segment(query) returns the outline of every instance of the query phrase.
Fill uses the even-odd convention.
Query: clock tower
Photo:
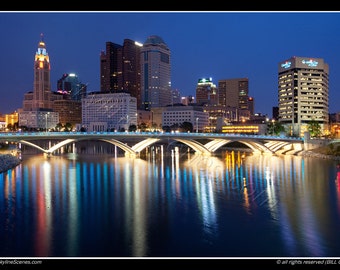
[[[41,39],[38,45],[38,48],[35,55],[34,66],[34,85],[33,90],[32,109],[37,109],[41,108],[48,109],[52,109],[51,94],[50,71],[50,63],[49,56],[46,49],[46,45],[43,39],[43,34],[41,34]]]

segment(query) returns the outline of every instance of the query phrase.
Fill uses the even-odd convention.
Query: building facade
[[[87,89],[87,85],[80,82],[78,77],[77,75],[73,73],[69,73],[69,74],[66,73],[62,75],[62,76],[57,82],[57,92],[59,92],[66,95],[69,95],[69,99],[74,100],[81,101],[81,98],[86,96]]]
[[[278,119],[284,126],[287,134],[289,135],[302,137],[308,128],[308,123],[313,120],[320,124],[322,131],[326,131],[327,127],[329,114],[329,68],[322,58],[296,57],[292,57],[283,61],[278,64],[278,104],[279,114]]]
[[[196,88],[196,103],[199,105],[203,105],[207,104],[212,105],[217,105],[218,103],[218,93],[216,85],[213,83],[212,78],[201,78],[200,80],[199,78]]]
[[[130,39],[124,39],[123,45],[118,44],[111,42],[106,42],[106,52],[102,51],[100,57],[100,92],[109,92],[113,93],[124,92],[128,93],[137,99],[138,106],[141,107],[141,80],[140,51],[142,44]]]
[[[59,115],[59,124],[65,126],[66,124],[70,124],[74,127],[82,123],[82,110],[81,105],[82,105],[81,101],[69,99],[58,99],[53,101],[53,111],[58,113]]]
[[[176,106],[170,106],[166,107],[162,113],[162,125],[165,127],[170,127],[176,124],[180,125],[185,122],[189,122],[192,124],[194,132],[203,132],[209,124],[209,113],[204,111],[202,106],[190,106],[178,105]]]
[[[127,93],[110,93],[92,92],[82,99],[82,126],[88,131],[124,131],[129,129],[130,125],[137,125],[137,99],[129,94]]]
[[[38,48],[35,54],[34,61],[34,77],[33,92],[28,92],[24,97],[23,106],[23,110],[34,110],[42,108],[47,109],[52,109],[51,94],[50,71],[51,67],[50,66],[50,61],[48,53],[46,49],[46,45],[43,39],[43,35],[41,33],[41,39],[38,44]]]
[[[142,109],[149,110],[154,107],[160,107],[172,104],[171,77],[171,52],[167,45],[160,36],[152,35],[147,38],[141,49],[141,93]]]
[[[120,73],[122,62],[118,59],[121,59],[121,51],[122,45],[107,41],[106,44],[106,51],[102,51],[100,55],[100,92],[117,92],[119,88],[118,81],[123,79],[119,78],[122,74]]]
[[[51,68],[50,64],[50,60],[42,34],[41,35],[41,39],[38,44],[38,48],[35,54],[34,61],[34,77],[33,90],[24,94],[23,107],[18,110],[19,116],[19,127],[38,129],[50,129],[55,127],[51,125],[57,124],[59,121],[57,112],[53,112],[53,103],[50,79],[50,72]]]
[[[19,126],[27,127],[29,129],[44,131],[49,131],[54,130],[54,129],[59,122],[59,115],[58,113],[48,109],[35,109],[37,110],[25,111],[21,111],[19,114]]]
[[[242,121],[249,120],[251,116],[251,112],[254,111],[254,99],[252,98],[250,99],[248,94],[249,92],[249,82],[248,78],[234,78],[232,79],[219,80],[218,85],[218,96],[219,104],[223,106],[228,110],[236,111],[236,121]]]

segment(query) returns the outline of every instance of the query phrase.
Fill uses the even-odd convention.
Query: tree
[[[184,122],[180,125],[180,129],[184,132],[192,132],[193,130],[193,126],[191,122]]]
[[[61,131],[63,127],[62,123],[58,123],[56,126],[56,130],[59,131]]]
[[[143,132],[147,129],[147,124],[143,122],[139,125],[139,129]]]
[[[285,129],[281,122],[277,121],[270,121],[272,122],[268,122],[267,126],[268,134],[274,135],[278,135],[283,132],[285,132]]]
[[[135,124],[131,124],[129,127],[128,131],[131,132],[133,132],[137,130],[137,126]]]
[[[321,132],[321,126],[317,120],[313,119],[312,120],[308,122],[308,130],[310,133],[311,137],[320,137],[322,133]]]
[[[67,123],[64,125],[65,131],[72,131],[73,125],[72,124],[68,122],[69,123]]]
[[[7,129],[11,131],[15,130],[14,129],[14,126],[10,123],[7,125]]]

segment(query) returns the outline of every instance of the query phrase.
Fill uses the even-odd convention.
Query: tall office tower
[[[23,106],[23,110],[30,111],[38,109],[52,109],[51,93],[50,74],[50,61],[49,56],[47,52],[45,43],[43,40],[43,34],[41,34],[41,40],[38,45],[38,49],[35,55],[34,66],[34,79],[33,92],[28,92],[24,97]]]
[[[122,82],[121,81],[123,91],[129,93],[133,97],[137,98],[137,106],[139,109],[142,105],[141,98],[141,76],[140,53],[142,44],[138,42],[128,39],[124,39],[122,50],[122,66],[123,68],[122,73],[123,73]],[[119,84],[120,86],[120,81]]]
[[[285,126],[287,134],[294,136],[303,136],[308,127],[308,123],[312,120],[317,121],[320,125],[323,132],[327,127],[329,112],[329,68],[322,58],[292,57],[278,64],[278,95],[279,121]]]
[[[57,82],[57,91],[66,95],[68,95],[71,100],[76,100],[81,101],[81,98],[86,96],[87,87],[88,86],[80,82],[78,77],[76,74],[72,73],[69,74],[65,73]]]
[[[223,106],[227,109],[235,110],[236,116],[236,121],[240,121],[240,115],[243,118],[250,118],[250,114],[252,109],[250,104],[248,104],[249,98],[248,94],[249,82],[248,78],[236,78],[232,79],[219,80],[218,85],[218,89],[219,91],[218,96],[219,104]]]
[[[109,92],[113,93],[124,92],[128,93],[132,96],[137,98],[137,102],[141,107],[141,92],[140,55],[140,51],[142,44],[139,43],[130,39],[124,39],[123,45],[116,44],[111,42],[106,42],[106,52],[101,52],[100,59],[100,92]]]
[[[116,92],[121,89],[118,89],[118,77],[122,74],[118,72],[121,70],[121,62],[119,58],[121,59],[121,50],[122,46],[111,42],[106,42],[106,52],[102,51],[100,57],[100,92]]]
[[[171,54],[170,50],[162,38],[156,35],[152,35],[147,38],[141,49],[141,89],[142,109],[150,110],[154,107],[162,107],[172,104],[171,75]]]
[[[206,105],[204,104],[211,105],[217,105],[218,103],[218,92],[216,86],[212,81],[212,78],[202,78],[198,80],[198,81],[196,89],[196,103],[199,105]]]

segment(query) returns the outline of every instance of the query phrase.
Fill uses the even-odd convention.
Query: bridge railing
[[[276,139],[294,141],[303,141],[305,138],[292,137],[284,136],[262,135],[246,134],[224,133],[207,133],[185,132],[154,132],[128,131],[120,132],[116,131],[112,132],[102,131],[94,131],[88,132],[72,131],[70,132],[0,132],[0,137],[20,137],[31,136],[54,137],[77,136],[96,135],[115,136],[113,135],[122,136],[153,136],[180,137],[201,137],[228,138],[242,138],[265,139]]]

